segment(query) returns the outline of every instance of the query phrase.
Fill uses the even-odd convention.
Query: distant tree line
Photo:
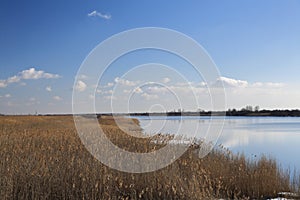
[[[272,110],[262,109],[261,111],[259,106],[251,106],[249,105],[239,110],[234,108],[235,109],[229,109],[226,111],[221,111],[217,112],[207,111],[200,109],[197,110],[199,111],[185,111],[182,109],[178,109],[178,111],[159,112],[151,113],[147,112],[141,113],[131,113],[128,115],[135,116],[187,116],[209,116],[214,115],[214,116],[218,115],[235,116],[271,116],[292,117],[300,117],[300,110],[298,109],[291,110],[285,109],[282,110],[278,109]]]
[[[270,110],[264,109],[260,110],[259,106],[251,107],[253,106],[245,106],[247,107],[240,109],[242,110],[232,109],[228,109],[228,111],[226,111],[226,116],[270,116],[295,117],[300,117],[300,110],[298,109],[289,110],[287,109],[279,110],[281,109]]]

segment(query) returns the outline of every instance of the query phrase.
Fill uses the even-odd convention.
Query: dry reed
[[[274,197],[280,192],[284,191],[293,192],[297,188],[296,181],[292,186],[289,172],[281,170],[275,160],[263,156],[255,161],[250,161],[242,155],[234,155],[222,147],[218,147],[203,159],[199,159],[193,147],[189,148],[177,161],[165,168],[151,173],[137,174],[124,173],[109,168],[98,161],[85,149],[76,133],[72,116],[0,116],[0,195],[1,199],[139,199],[216,199],[220,198],[233,199],[246,199]],[[123,133],[115,124],[112,118],[104,118],[99,121],[106,135],[117,145],[130,151],[139,152],[148,152],[161,147],[162,144],[153,143],[150,138],[134,138]]]

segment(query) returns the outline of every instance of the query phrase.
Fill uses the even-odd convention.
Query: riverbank
[[[295,192],[299,187],[298,178],[293,182],[288,171],[281,170],[279,163],[272,159],[263,156],[254,162],[249,160],[242,155],[234,154],[220,146],[215,148],[209,155],[202,159],[194,152],[199,146],[193,145],[177,160],[172,164],[158,171],[142,174],[132,174],[120,172],[107,167],[91,156],[82,144],[76,132],[72,116],[0,116],[0,155],[2,159],[0,166],[0,196],[7,199],[181,199],[226,198],[230,199],[237,198],[276,198],[280,192]],[[106,136],[116,145],[128,151],[140,153],[146,153],[161,148],[167,140],[165,136],[156,136],[148,138],[137,138],[127,135],[119,128],[111,117],[100,117],[99,123]],[[126,121],[127,119],[122,119],[129,129],[137,126],[138,121]],[[161,140],[161,143],[156,143],[152,140]],[[142,131],[135,128],[136,132]]]

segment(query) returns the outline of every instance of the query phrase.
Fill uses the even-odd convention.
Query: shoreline
[[[230,109],[226,111],[197,111],[199,112],[191,111],[181,111],[175,112],[177,111],[167,112],[143,112],[121,113],[81,113],[77,114],[69,113],[55,113],[33,114],[1,114],[0,112],[0,117],[3,116],[72,116],[77,115],[88,116],[92,116],[96,115],[98,118],[102,116],[225,116],[230,117],[228,116],[251,117],[300,117],[300,111],[299,109],[295,109],[291,110],[285,109],[265,110],[267,109],[261,110],[256,110],[256,111],[241,109],[243,110]]]

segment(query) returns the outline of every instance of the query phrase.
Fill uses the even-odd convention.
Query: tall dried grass
[[[193,146],[187,152],[174,163],[163,169],[154,172],[141,174],[133,174],[120,172],[107,167],[92,157],[82,144],[76,133],[72,116],[0,116],[0,195],[1,199],[213,199],[217,198],[238,199],[275,197],[279,192],[286,191],[292,192],[298,187],[295,182],[292,186],[289,173],[280,169],[275,160],[266,157],[262,157],[256,161],[247,160],[244,155],[234,155],[220,146],[203,159],[199,159]],[[104,118],[99,121],[106,135],[117,145],[128,150],[138,152],[147,152],[159,148],[159,144],[151,142],[151,138],[143,138],[137,139],[123,133],[115,124],[111,118]]]

